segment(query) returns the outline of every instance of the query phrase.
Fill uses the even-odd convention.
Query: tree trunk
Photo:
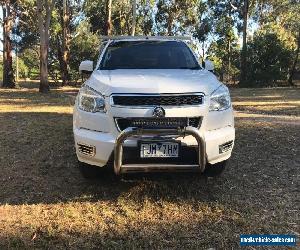
[[[132,21],[132,25],[131,36],[134,36],[135,35],[136,23],[136,0],[132,0],[132,19],[133,17]]]
[[[205,68],[205,43],[203,39],[202,46],[202,67]]]
[[[228,39],[227,43],[228,59],[227,57],[228,62],[227,73],[227,82],[228,84],[231,80],[231,38],[230,34],[227,34],[227,39]],[[231,19],[231,21],[232,21],[231,15],[232,9],[232,4],[230,4],[228,10],[228,15]],[[231,23],[233,26],[234,24],[232,22]]]
[[[70,27],[69,29],[70,21],[69,0],[63,0],[63,4],[62,23],[62,51],[61,55],[62,57],[61,62],[61,66],[62,86],[63,86],[68,84],[70,79],[69,72],[69,65],[70,37]]]
[[[4,4],[3,8],[3,81],[2,86],[5,87],[10,88],[14,88],[15,86],[14,76],[12,64],[12,45],[10,37],[12,26],[12,21],[10,5],[10,1],[9,1]]]
[[[19,57],[17,44],[15,49],[16,57],[16,77],[15,80],[17,84],[19,80]]]
[[[105,30],[105,34],[109,36],[110,34],[111,36],[111,30],[112,26],[111,19],[111,12],[112,4],[112,0],[107,0],[107,18]]]
[[[167,22],[167,32],[168,34],[166,35],[170,36],[173,35],[172,29],[173,23],[173,15],[170,11],[169,14]]]
[[[231,41],[229,36],[228,39],[228,64],[227,73],[228,75],[227,82],[230,82],[231,78]]]
[[[61,74],[62,80],[63,78],[63,70],[64,66],[63,57],[63,50],[61,45],[62,43],[59,37],[58,37],[56,42],[57,50],[57,56],[59,64]],[[62,84],[63,87],[64,83],[64,81]]]
[[[220,81],[223,82],[224,80],[224,70],[225,72],[224,68],[225,70],[224,61],[225,61],[223,57],[221,67],[220,77]]]
[[[243,44],[241,54],[241,64],[240,83],[242,83],[243,84],[246,79],[246,75],[247,51],[247,32],[248,16],[249,4],[249,0],[244,0],[243,17]]]
[[[40,55],[40,84],[39,91],[43,93],[47,93],[50,90],[48,78],[48,45],[45,40],[45,36],[43,39],[41,36]]]
[[[43,93],[45,93],[49,92],[50,88],[49,89],[48,72],[48,61],[49,39],[49,29],[51,16],[53,5],[53,1],[51,0],[50,6],[48,0],[37,0],[37,7],[38,21],[40,37],[40,84],[39,91]],[[44,8],[45,10],[45,15],[43,12]]]
[[[296,70],[296,66],[298,61],[300,49],[300,29],[298,33],[297,43],[296,56],[294,60],[293,65],[291,69],[289,77],[288,82],[291,86],[294,86],[293,80],[293,76],[294,76]]]

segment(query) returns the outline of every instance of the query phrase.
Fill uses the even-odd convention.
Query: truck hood
[[[165,69],[140,69],[136,70],[130,69],[121,69],[117,70],[95,70],[91,76],[87,81],[87,84],[94,89],[106,96],[117,93],[141,93],[146,94],[178,93],[201,92],[206,95],[210,95],[221,84],[213,74],[207,70]]]

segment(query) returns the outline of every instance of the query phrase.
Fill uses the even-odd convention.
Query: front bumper
[[[136,129],[130,130],[126,130],[117,137],[112,134],[84,129],[74,128],[74,136],[77,156],[79,161],[92,165],[101,167],[107,164],[114,152],[118,155],[114,157],[118,163],[115,166],[115,172],[119,173],[126,169],[120,170],[122,167],[122,161],[120,155],[122,145],[129,147],[137,147],[137,141],[136,134],[140,134],[142,130]],[[235,137],[235,130],[233,126],[228,126],[221,128],[209,131],[201,132],[193,127],[189,130],[194,132],[187,133],[188,130],[172,130],[171,132],[182,137],[182,144],[189,146],[201,146],[198,150],[198,155],[201,150],[204,150],[204,158],[201,152],[197,166],[189,166],[193,168],[197,167],[200,171],[204,170],[205,161],[211,164],[214,164],[228,159],[231,155],[233,145],[225,152],[220,152],[219,146],[231,141],[234,141]],[[82,154],[79,150],[79,144],[91,145],[96,149],[93,155]],[[153,167],[159,167],[152,164],[144,167],[143,171],[153,169]],[[143,130],[145,134],[155,132],[158,130],[151,130],[149,131]],[[178,168],[188,169],[182,166],[178,166]],[[170,166],[165,166],[167,171]],[[131,166],[132,168],[139,166]],[[204,141],[199,143],[199,140]],[[118,147],[117,151],[114,149]],[[170,133],[169,129],[167,133]],[[192,136],[188,136],[189,133]]]
[[[184,129],[146,129],[132,128],[128,128],[121,132],[117,138],[114,150],[114,170],[115,174],[119,175],[120,173],[133,172],[145,172],[152,171],[161,170],[168,171],[166,170],[175,171],[179,170],[190,171],[198,171],[203,172],[205,169],[206,160],[205,153],[205,141],[201,136],[198,129],[191,127],[187,127]],[[122,164],[123,154],[123,144],[127,138],[137,137],[140,138],[143,136],[157,136],[162,138],[163,141],[163,136],[184,136],[186,135],[191,135],[196,139],[198,148],[197,153],[198,151],[198,164],[194,165],[188,165],[166,164],[128,164],[124,165]]]

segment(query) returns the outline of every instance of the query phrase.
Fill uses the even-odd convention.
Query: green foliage
[[[220,77],[221,81],[231,82],[231,81],[236,79],[239,72],[239,64],[240,56],[239,58],[240,51],[239,53],[238,38],[236,32],[239,28],[240,22],[240,14],[236,6],[240,6],[241,2],[237,0],[233,1],[225,0],[227,1],[221,1],[209,0],[207,3],[207,10],[210,15],[204,19],[207,27],[202,33],[206,34],[203,39],[206,39],[209,34],[213,35],[215,38],[211,44],[208,50],[208,55],[211,60],[216,64],[215,71]]]
[[[291,51],[290,69],[288,83],[294,86],[293,79],[300,71],[299,67],[300,35],[300,5],[298,0],[269,0],[267,1],[263,1],[261,2],[257,12],[256,17],[259,23],[261,32],[268,33],[275,33],[280,40],[283,45]]]
[[[87,22],[88,20],[91,25],[90,28],[91,28],[91,32],[99,32],[100,34],[104,34],[104,28],[106,24],[106,0],[100,0],[96,1],[92,0],[85,0],[83,6],[83,10],[87,18]]]
[[[257,33],[254,37],[253,41],[249,42],[247,50],[247,69],[246,73],[247,77],[247,82],[245,83],[249,86],[255,85],[262,86],[272,86],[279,80],[287,80],[289,70],[289,66],[291,62],[291,56],[292,52],[289,48],[285,47],[282,41],[278,38],[277,34],[267,33],[269,34],[261,34]]]
[[[262,30],[269,32],[273,32],[277,33],[280,40],[284,42],[287,47],[296,48],[297,37],[299,36],[300,28],[300,5],[298,0],[269,0],[262,2],[259,9],[262,10],[257,12],[257,18]]]
[[[131,6],[131,0],[116,0],[112,2],[112,34],[117,35],[129,35],[130,33],[132,19]],[[106,18],[107,12],[106,7],[107,1],[103,0],[97,1],[89,0],[85,0],[83,6],[83,11],[85,15],[86,19],[90,24],[90,31],[99,35],[105,35]],[[137,13],[136,34],[151,34],[153,26],[153,20],[155,1],[153,0],[140,0],[137,7]]]
[[[92,32],[91,29],[91,25],[88,21],[84,20],[78,26],[76,30],[76,35],[72,40],[70,51],[74,52],[70,54],[70,65],[74,75],[77,71],[78,73],[78,68],[81,61],[86,60],[92,60],[96,62],[99,55],[100,38],[97,34]]]
[[[138,0],[137,6],[136,35],[192,35],[199,43],[195,46],[202,51],[202,56],[213,60],[215,64],[215,70],[222,81],[229,82],[239,78],[240,66],[240,47],[239,40],[242,25],[244,0],[184,0],[180,1],[174,0]],[[297,56],[300,38],[300,6],[297,0],[249,0],[249,19],[260,25],[252,41],[249,42],[247,79],[246,84],[271,85],[277,81],[286,80],[293,66],[296,70],[300,62]],[[90,59],[96,62],[99,50],[100,36],[105,34],[107,13],[107,0],[67,0],[70,11],[70,67],[72,80],[78,77],[78,66],[82,60]],[[14,31],[20,57],[24,64],[24,76],[33,77],[39,72],[39,36],[36,12],[36,0],[23,0],[16,3],[18,26]],[[49,68],[51,77],[59,77],[62,40],[62,1],[54,0],[55,5],[52,13],[50,31]],[[112,5],[112,35],[130,35],[132,19],[132,8],[130,0],[113,0]]]
[[[35,78],[39,71],[39,49],[36,45],[35,47],[31,48],[24,49],[20,55],[19,55],[21,59],[24,63],[24,67],[25,65],[27,69],[27,77],[31,78]]]
[[[220,39],[219,39],[211,44],[207,53],[208,54],[208,58],[214,62],[216,75],[217,74],[219,76],[221,81],[231,82],[232,81],[236,81],[238,78],[240,63],[240,52],[239,47],[237,43],[237,39],[235,38],[230,44],[230,51],[228,51],[228,43],[226,43],[226,40]]]
[[[35,1],[33,0],[23,0],[18,2],[19,13],[18,16],[19,20],[17,28],[16,33],[19,38],[18,43],[19,51],[21,52],[26,49],[33,47],[37,45],[39,41],[39,35],[37,18],[36,11]]]
[[[28,77],[28,71],[29,71],[27,66],[25,64],[22,58],[19,57],[18,60],[18,67],[19,79],[24,79]],[[15,73],[17,69],[17,67],[16,63],[17,64],[16,60],[13,61],[13,67]],[[16,77],[16,72],[15,75]]]
[[[186,33],[190,28],[193,31],[197,21],[197,12],[198,0],[183,0],[179,1],[173,0],[159,0],[157,3],[157,12],[155,16],[156,28],[159,34],[165,34],[170,35]]]
[[[155,1],[153,0],[140,0],[140,4],[138,5],[137,12],[137,17],[136,34],[145,35],[149,35],[154,34],[153,26],[155,21],[153,17],[155,13],[154,14]]]

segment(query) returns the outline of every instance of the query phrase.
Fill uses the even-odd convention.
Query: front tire
[[[215,177],[221,175],[225,168],[227,161],[223,161],[215,164],[211,164],[207,163],[205,171],[203,173],[205,176],[210,177]]]

